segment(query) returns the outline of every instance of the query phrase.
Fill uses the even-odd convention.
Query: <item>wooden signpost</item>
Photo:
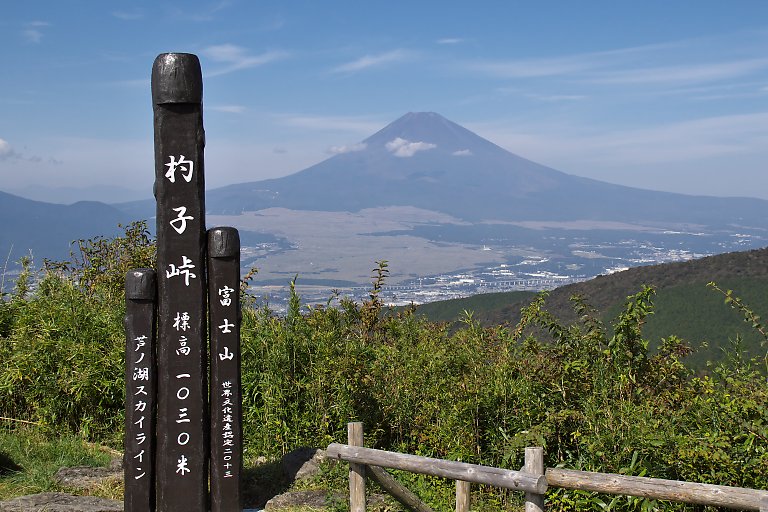
[[[230,226],[208,230],[209,307],[211,366],[210,401],[211,415],[211,512],[242,510],[242,500],[239,483],[242,466],[242,455],[237,447],[242,445],[242,434],[240,340],[239,262],[240,258],[239,232]]]
[[[126,484],[125,511],[229,512],[241,510],[242,425],[240,375],[239,235],[234,228],[216,228],[207,235],[205,225],[203,152],[205,140],[202,118],[202,74],[198,58],[193,54],[171,53],[158,55],[152,69],[152,95],[155,135],[155,186],[157,230],[157,273],[145,269],[129,272],[126,282]],[[146,374],[152,385],[143,389],[150,395],[140,405],[135,395],[139,382],[137,374],[142,380]],[[208,384],[208,327],[211,339],[211,388]],[[154,341],[141,346],[144,352],[135,351],[140,335]],[[143,361],[151,362],[144,373]],[[209,392],[213,409],[209,410]],[[147,473],[137,478],[145,468]]]
[[[155,60],[152,72],[152,95],[155,135],[155,195],[157,202],[158,334],[157,506],[159,511],[182,510],[189,512],[207,512],[208,458],[207,378],[205,255],[203,132],[202,113],[202,73],[197,57],[190,54],[162,54]]]
[[[126,334],[125,367],[126,395],[124,459],[125,511],[154,510],[155,501],[154,470],[156,410],[156,334],[156,275],[153,269],[137,269],[127,272],[125,285],[126,299],[125,330]]]

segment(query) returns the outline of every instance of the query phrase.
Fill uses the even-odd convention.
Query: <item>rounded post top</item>
[[[203,87],[201,66],[197,56],[189,53],[162,53],[156,58],[153,65],[151,79],[152,100],[154,105],[178,103],[202,103],[202,93]]]
[[[237,229],[232,227],[217,227],[208,230],[208,252],[209,256],[216,258],[233,257],[238,255],[240,251],[240,244],[239,233]]]
[[[155,300],[156,296],[157,281],[156,276],[156,272],[151,269],[141,268],[129,270],[126,274],[125,285],[125,294],[127,300]]]

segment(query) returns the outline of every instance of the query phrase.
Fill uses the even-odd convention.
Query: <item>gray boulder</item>
[[[288,492],[274,497],[267,502],[264,510],[267,512],[272,512],[291,507],[303,507],[318,510],[324,510],[327,505],[328,492],[324,490],[307,490],[305,491],[298,491]],[[345,499],[344,496],[335,496],[334,498],[340,501]]]
[[[10,500],[0,502],[0,512],[120,512],[124,511],[123,502],[109,499],[90,496],[75,496],[63,493],[53,492],[18,497]]]
[[[281,461],[281,465],[283,473],[287,481],[291,483],[295,481],[314,476],[319,472],[321,463],[327,459],[326,451],[314,448],[304,448],[299,448],[285,455]]]
[[[89,489],[97,486],[110,479],[118,480],[123,478],[123,472],[121,468],[113,466],[107,468],[101,467],[80,467],[60,468],[54,476],[54,479],[60,486],[79,489]]]

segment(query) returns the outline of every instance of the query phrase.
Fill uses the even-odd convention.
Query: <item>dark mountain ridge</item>
[[[640,266],[607,275],[600,275],[590,280],[562,286],[548,292],[546,302],[548,310],[565,321],[575,321],[576,317],[569,299],[576,295],[583,297],[592,306],[599,311],[605,311],[623,302],[626,297],[639,291],[645,285],[661,290],[694,283],[704,285],[709,282],[717,282],[733,280],[768,280],[768,247],[759,249],[720,254],[687,261]],[[475,318],[487,326],[518,322],[521,308],[529,303],[535,292],[506,292],[494,294],[489,307],[485,307],[480,300],[483,294],[473,296],[478,307],[474,309]],[[418,306],[428,314],[433,307],[462,313],[463,307],[451,308],[450,304],[461,304],[467,298],[442,301]],[[506,294],[508,301],[501,300]]]
[[[740,298],[762,318],[768,313],[768,299],[763,292],[768,283],[768,248],[726,253],[694,260],[637,267],[574,284],[563,286],[548,292],[543,308],[565,325],[580,322],[570,299],[574,296],[581,296],[609,326],[628,297],[638,292],[646,285],[656,289],[654,314],[647,319],[642,335],[655,347],[663,336],[678,335],[697,349],[692,358],[698,368],[704,368],[706,362],[723,358],[723,351],[738,334],[743,340],[742,348],[748,356],[765,355],[765,348],[761,348],[762,339],[757,331],[744,321],[741,312],[731,310],[720,293],[706,286],[708,282],[715,282],[723,289],[733,288],[735,296]],[[522,309],[529,304],[536,294],[532,292],[505,292],[430,303],[419,306],[417,311],[430,319],[456,323],[465,310],[473,312],[473,319],[488,327],[505,324],[514,326],[519,322]],[[541,330],[537,334],[546,338],[547,334]]]
[[[30,200],[0,191],[0,224],[4,227],[0,239],[0,254],[7,256],[9,261],[13,262],[31,251],[33,256],[54,259],[66,258],[69,254],[70,245],[74,240],[99,236],[113,236],[119,233],[118,224],[132,221],[126,214],[115,208],[104,203],[93,201],[82,201],[69,205],[56,204]]]
[[[746,251],[732,252],[700,258],[693,260],[635,267],[608,275],[601,275],[587,281],[559,287],[552,291],[547,299],[548,307],[565,319],[571,320],[575,319],[570,303],[570,296],[580,295],[586,298],[588,302],[597,309],[603,311],[624,301],[626,297],[639,291],[644,284],[661,289],[694,283],[705,284],[711,281],[717,282],[725,280],[747,278],[768,280],[768,248]],[[518,306],[510,305],[508,310],[513,318]],[[492,320],[500,320],[502,316],[497,316]],[[506,321],[510,318],[504,313]]]

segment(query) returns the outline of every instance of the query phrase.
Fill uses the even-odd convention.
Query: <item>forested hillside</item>
[[[698,367],[703,367],[707,361],[721,359],[724,349],[732,349],[737,336],[743,341],[741,347],[750,355],[761,354],[760,335],[735,310],[724,306],[724,295],[707,284],[714,281],[723,291],[731,290],[749,304],[758,315],[768,316],[768,248],[757,250],[722,254],[683,262],[637,267],[580,283],[560,287],[548,293],[544,302],[547,310],[566,324],[578,320],[570,298],[577,295],[598,311],[601,319],[606,322],[615,317],[627,297],[645,285],[653,287],[656,292],[656,311],[645,321],[644,335],[654,342],[671,335],[679,336],[698,348],[690,360]],[[471,312],[474,319],[485,326],[518,323],[523,308],[528,304],[535,294],[531,292],[510,292],[475,296],[470,298],[438,302],[419,306],[417,311],[433,321],[455,322],[463,316],[465,311]]]

